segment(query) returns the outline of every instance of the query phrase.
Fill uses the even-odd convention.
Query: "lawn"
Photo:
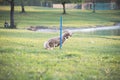
[[[61,50],[58,48],[53,49],[55,50],[45,50],[43,47],[43,43],[50,38],[59,35],[59,33],[50,33],[34,32],[25,30],[15,29],[10,30],[8,29],[0,29],[0,80],[120,80],[120,36],[104,36],[79,33],[74,33],[72,37],[68,40],[66,41]]]
[[[67,14],[66,15],[62,15],[62,9],[45,8],[41,7],[31,6],[25,6],[26,13],[20,13],[20,6],[15,6],[15,25],[17,25],[17,28],[24,28],[32,26],[44,26],[58,28],[59,26],[59,21],[60,16],[63,16],[63,26],[66,27],[78,27],[76,28],[83,27],[90,27],[103,26],[107,26],[115,24],[116,22],[120,22],[120,10],[105,10],[99,11],[101,10],[96,11],[96,13],[92,13],[92,11],[91,10],[87,10],[71,9],[65,9],[67,10]],[[5,20],[9,22],[9,13],[10,9],[9,6],[1,6],[0,9],[0,27],[4,27],[4,24]]]
[[[16,23],[18,29],[3,29],[5,20],[9,22],[9,10],[10,10],[9,6],[1,6],[0,9],[0,80],[120,80],[120,36],[101,35],[98,31],[98,35],[94,34],[86,34],[78,32],[75,32],[71,38],[64,43],[62,48],[60,51],[59,47],[54,49],[55,50],[45,50],[43,47],[43,43],[47,40],[52,37],[58,36],[60,34],[57,32],[50,32],[46,33],[40,32],[34,32],[23,29],[24,28],[26,28],[30,26],[43,26],[59,28],[59,24],[60,16],[63,16],[63,28],[73,27],[77,28],[82,27],[86,27],[107,26],[112,25],[116,23],[116,22],[120,22],[120,10],[116,10],[100,11],[100,10],[95,12],[97,13],[92,13],[92,11],[88,10],[67,9],[67,13],[66,15],[62,15],[62,9],[45,8],[41,7],[29,6],[25,6],[26,13],[20,13],[20,8],[19,6],[15,6],[15,25]]]

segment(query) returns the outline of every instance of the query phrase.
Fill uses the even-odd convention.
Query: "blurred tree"
[[[96,8],[95,3],[96,5],[96,0],[92,0],[93,6],[93,13],[97,12],[96,11],[96,9],[95,6]]]
[[[66,14],[66,10],[65,5],[67,3],[69,3],[76,2],[74,3],[78,2],[82,2],[82,0],[51,0],[56,3],[61,3],[63,7],[63,14]]]
[[[5,0],[8,1],[10,4],[11,9],[10,12],[10,28],[16,28],[15,24],[14,23],[14,0]]]
[[[117,5],[117,9],[120,9],[120,0],[117,0],[116,3]]]
[[[21,0],[21,13],[25,13],[24,2],[25,1]]]

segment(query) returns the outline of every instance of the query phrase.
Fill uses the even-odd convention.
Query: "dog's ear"
[[[72,32],[69,32],[70,36],[70,37],[74,34]]]

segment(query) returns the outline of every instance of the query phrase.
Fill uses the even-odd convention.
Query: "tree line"
[[[14,23],[14,6],[16,5],[20,5],[21,7],[21,13],[25,13],[25,8],[23,7],[27,5],[28,6],[37,6],[41,5],[41,2],[44,2],[44,4],[48,2],[57,3],[61,4],[63,7],[63,14],[66,14],[66,8],[65,7],[66,3],[82,3],[86,1],[84,0],[0,0],[0,6],[1,4],[4,5],[10,5],[10,24],[9,28],[16,28],[15,24]],[[96,8],[95,3],[98,1],[100,0],[91,0],[91,1],[93,4],[93,13],[95,13],[95,6]],[[117,5],[119,5],[120,7],[120,0],[116,0]]]
[[[24,13],[25,13],[25,9],[24,8],[25,4],[29,4],[27,3],[31,4],[29,3],[37,4],[37,2],[44,1],[44,2],[49,1],[51,1],[55,3],[61,3],[63,7],[63,14],[66,14],[65,4],[67,3],[76,2],[80,2],[84,0],[2,0],[0,1],[6,5],[8,5],[9,3],[10,7],[10,24],[9,28],[13,28],[11,29],[16,28],[16,25],[14,23],[14,6],[17,5],[21,5],[21,12]],[[6,25],[6,22],[5,23]]]

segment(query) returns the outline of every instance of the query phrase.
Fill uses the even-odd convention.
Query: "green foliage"
[[[33,32],[25,30],[18,30],[0,29],[0,76],[0,80],[119,80],[120,78],[120,52],[120,37],[118,36],[101,36],[86,34],[78,33],[74,33],[72,37],[63,44],[63,46],[62,50],[59,50],[59,48],[55,48],[54,50],[44,50],[43,45],[44,41],[48,40],[49,38],[54,37],[60,35],[57,33],[49,33]]]
[[[56,3],[70,3],[71,0],[52,0]]]
[[[83,0],[52,0],[53,2],[58,3],[64,3],[62,2],[68,3],[72,3],[77,2],[75,3],[85,1]]]

